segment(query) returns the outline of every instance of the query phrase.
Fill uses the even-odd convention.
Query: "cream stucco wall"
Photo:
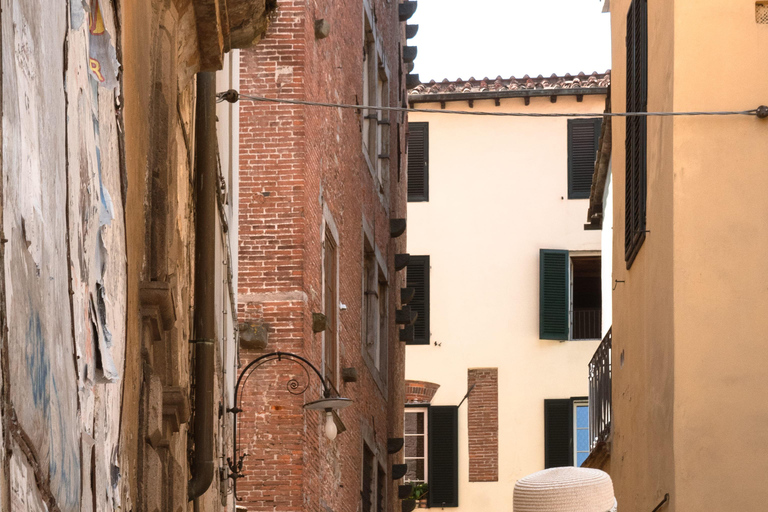
[[[408,346],[405,378],[441,384],[432,404],[458,404],[467,391],[467,369],[497,366],[499,378],[499,482],[473,483],[468,482],[467,404],[459,410],[459,511],[510,511],[514,482],[522,476],[544,468],[544,399],[588,395],[587,365],[599,342],[539,340],[539,249],[600,251],[601,232],[584,230],[588,200],[567,200],[567,119],[478,117],[440,114],[409,114],[410,122],[429,121],[429,202],[408,204],[408,253],[431,256],[431,346]],[[534,112],[603,112],[606,96],[595,95],[578,102],[575,97],[562,97],[554,104],[547,98],[534,98],[526,108],[521,98],[501,100],[500,108],[491,100],[474,101],[474,110]],[[468,110],[467,102],[449,102],[447,109]],[[418,104],[420,108],[440,108],[440,104]]]
[[[614,439],[611,468],[620,509],[651,510],[667,492],[672,500],[665,511],[701,511],[763,510],[768,499],[768,430],[766,333],[768,329],[768,289],[765,277],[765,255],[768,251],[768,211],[766,162],[768,158],[768,122],[751,117],[710,117],[648,120],[648,237],[628,272],[624,260],[624,193],[615,195],[614,277],[627,281],[614,291],[613,368]],[[765,104],[768,90],[768,26],[755,23],[755,0],[649,0],[649,111],[746,110]],[[625,26],[629,0],[611,1],[614,61],[612,79],[613,111],[624,110]],[[624,122],[614,123],[613,173],[616,192],[624,189]]]

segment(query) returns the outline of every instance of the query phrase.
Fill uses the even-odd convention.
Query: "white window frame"
[[[594,339],[601,339],[600,337],[587,339],[578,338],[574,338],[574,268],[573,259],[576,258],[590,257],[597,256],[601,258],[601,269],[602,267],[602,256],[601,251],[597,250],[598,251],[569,251],[569,273],[568,277],[569,281],[569,287],[568,291],[569,295],[568,312],[568,317],[569,341],[588,341]],[[601,315],[602,313],[602,304],[601,306]],[[602,324],[600,327],[602,333]]]
[[[336,381],[330,383],[334,388],[338,388],[338,382],[340,370],[339,338],[340,324],[340,310],[339,306],[340,302],[340,291],[339,287],[340,283],[339,266],[340,253],[339,234],[335,221],[327,205],[323,203],[323,215],[321,229],[322,265],[321,294],[321,303],[325,308],[325,281],[326,233],[330,233],[336,248],[335,254],[336,260],[333,264],[335,267],[335,275],[336,279],[335,288],[336,296],[333,302],[336,308],[335,315],[336,322],[335,329],[335,340],[326,340],[326,329],[322,334],[322,361],[323,375],[326,380],[331,380],[326,374],[325,347],[327,342],[335,343],[336,347],[335,375]]]
[[[589,412],[589,399],[584,399],[582,400],[572,400],[572,404],[573,410],[572,414],[573,422],[572,426],[573,452],[573,462],[574,466],[578,466],[578,430],[586,430],[589,438],[589,421],[586,428],[578,428],[578,420],[577,415],[578,407],[587,407]],[[590,452],[589,443],[586,452],[588,455]]]
[[[429,411],[428,407],[405,407],[405,414],[412,413],[422,413],[424,417],[424,431],[423,435],[424,439],[424,454],[423,458],[424,462],[424,482],[429,483],[429,473],[428,469],[429,451],[428,445],[429,437]],[[422,436],[422,434],[407,434],[404,429],[403,435],[405,440],[408,437],[415,437]],[[404,464],[409,460],[418,460],[423,457],[406,457],[404,448]],[[415,480],[407,480],[407,474],[404,478],[404,483],[410,483],[412,482],[421,483],[421,481]]]

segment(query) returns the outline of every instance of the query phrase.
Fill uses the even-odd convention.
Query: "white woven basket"
[[[616,512],[616,504],[611,477],[606,473],[597,469],[570,467],[559,467],[536,472],[521,479],[515,484],[513,500],[513,512]]]

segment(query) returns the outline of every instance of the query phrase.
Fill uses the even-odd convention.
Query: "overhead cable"
[[[607,117],[660,117],[683,116],[732,116],[736,115],[753,116],[763,119],[768,117],[768,106],[761,106],[752,110],[730,111],[699,111],[677,112],[628,112],[558,113],[524,112],[496,112],[408,108],[319,102],[278,98],[269,98],[260,96],[242,95],[232,89],[218,94],[218,102],[227,101],[233,104],[239,100],[246,100],[258,102],[299,105],[360,110],[415,113],[510,117],[559,118],[594,117],[598,116]],[[441,101],[437,98],[435,102]]]

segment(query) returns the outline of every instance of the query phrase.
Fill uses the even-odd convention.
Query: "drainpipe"
[[[216,184],[215,80],[215,72],[199,72],[197,76],[196,122],[195,147],[195,219],[196,223],[195,240],[194,333],[194,369],[195,377],[194,416],[194,451],[190,480],[188,484],[188,497],[190,501],[199,497],[210,487],[214,472],[213,447],[213,389],[215,326],[214,294],[215,257],[214,250],[216,210],[215,204]]]

